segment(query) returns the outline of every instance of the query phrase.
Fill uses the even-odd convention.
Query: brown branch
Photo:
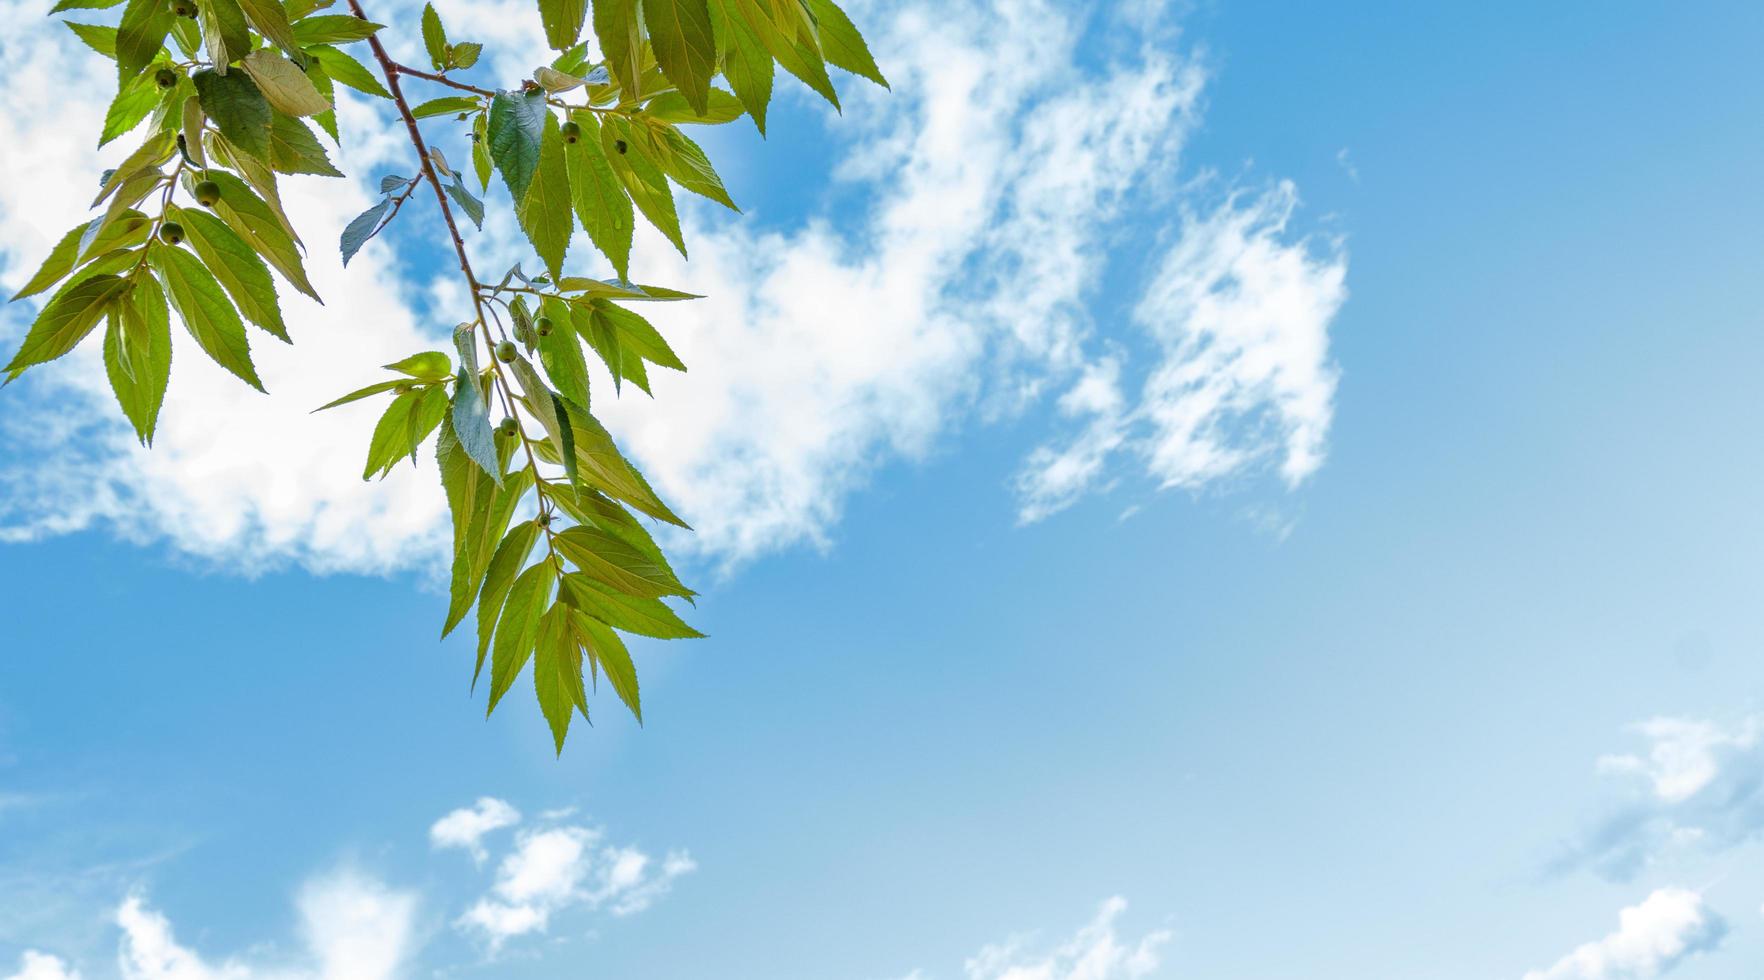
[[[399,75],[407,70],[391,59],[376,33],[367,39],[387,83],[387,87],[404,122],[411,142],[417,152],[424,177],[432,187],[449,234],[462,272],[470,289],[476,314],[475,326],[483,326],[481,334],[493,377],[493,386],[499,393],[510,418],[520,421],[511,389],[495,354],[495,346],[490,336],[490,318],[486,316],[481,284],[475,275],[444,188],[430,158],[429,150],[408,102],[399,86]],[[522,432],[521,443],[534,479],[542,517],[549,518],[550,506],[536,457]],[[356,17],[365,21],[370,20],[358,0],[349,0],[349,7]],[[540,523],[547,534],[549,548],[552,534],[548,519]]]

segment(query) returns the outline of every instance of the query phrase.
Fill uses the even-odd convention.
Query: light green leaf
[[[487,716],[511,687],[530,656],[536,641],[538,623],[550,600],[555,575],[548,563],[542,561],[528,568],[517,577],[502,610],[493,644],[491,684]]]
[[[268,49],[259,49],[244,58],[240,64],[251,77],[264,97],[275,109],[292,116],[308,116],[331,108],[330,102],[320,95],[311,81],[300,68],[286,58]]]
[[[135,429],[142,446],[151,446],[168,381],[172,355],[168,313],[164,294],[156,280],[148,275],[137,280],[133,291],[118,303],[112,313],[104,344],[104,360],[107,374],[120,407]]]
[[[221,220],[201,211],[180,208],[174,205],[168,211],[168,217],[184,226],[190,245],[233,300],[244,318],[285,342],[290,341],[269,270],[261,258]]]
[[[705,635],[687,625],[668,605],[658,599],[633,597],[581,573],[568,573],[562,580],[563,595],[574,606],[591,617],[617,629],[632,633],[662,639],[701,638]]]
[[[305,58],[299,41],[294,35],[287,11],[279,0],[238,0],[247,19],[257,31],[288,54],[298,64],[304,64]]]
[[[659,159],[663,171],[682,187],[738,212],[740,208],[734,204],[708,158],[697,144],[672,125],[652,127],[658,138]]]
[[[120,248],[130,248],[144,242],[153,222],[138,210],[128,210],[106,223],[104,215],[71,229],[54,247],[46,260],[24,287],[12,297],[13,301],[36,294],[52,286],[75,269],[82,240],[89,240],[85,251],[92,256]]]
[[[691,596],[692,592],[679,583],[668,569],[658,566],[647,556],[620,538],[595,528],[578,525],[559,533],[555,540],[558,551],[582,572],[622,593],[641,598],[660,598],[666,596]]]
[[[866,43],[860,33],[844,11],[832,0],[805,0],[816,20],[821,48],[827,62],[872,81],[884,88],[889,88],[889,84],[875,63]]]
[[[572,328],[571,310],[561,301],[549,296],[544,302],[541,312],[553,322],[549,334],[537,336],[540,359],[547,374],[561,396],[583,411],[590,410],[588,369],[575,332]]]
[[[64,21],[63,23],[86,45],[102,55],[112,58],[117,57],[117,44],[118,32],[117,28],[103,25],[95,25]]]
[[[637,0],[597,0],[592,5],[593,21],[596,37],[606,60],[611,79],[619,86],[622,101],[632,100],[641,90],[640,79],[643,51]]]
[[[706,0],[645,0],[643,7],[644,19],[657,61],[663,72],[699,114],[707,113],[710,79],[718,71],[715,37]]]
[[[686,529],[690,527],[670,510],[631,463],[620,453],[610,434],[588,413],[571,408],[568,417],[575,438],[578,463],[584,481],[649,516]]]
[[[586,698],[581,675],[581,657],[576,632],[570,623],[571,611],[568,606],[556,604],[541,618],[537,632],[533,675],[536,695],[553,737],[556,752],[560,756],[573,716],[578,707],[586,717]]]
[[[380,81],[359,62],[349,55],[333,47],[315,46],[308,52],[323,68],[329,77],[340,83],[367,94],[387,99],[393,98]]]
[[[346,44],[366,39],[385,26],[345,14],[306,17],[292,24],[292,32],[297,42],[303,47],[318,44]]]
[[[555,50],[565,50],[575,44],[584,24],[588,5],[587,0],[539,0],[539,8],[548,44]]]
[[[488,652],[498,618],[517,572],[522,568],[540,534],[540,528],[531,520],[520,523],[511,528],[498,546],[487,567],[477,602],[477,632],[478,636],[477,659],[473,677],[474,687]]]
[[[117,60],[120,81],[125,82],[132,79],[150,64],[160,50],[173,25],[174,17],[166,0],[130,0],[124,10],[117,30],[114,54]]]
[[[160,277],[173,307],[178,313],[186,329],[204,351],[218,364],[260,391],[264,390],[250,358],[248,341],[242,321],[213,276],[195,256],[176,247],[149,245],[148,260]]]
[[[707,112],[701,114],[691,107],[679,92],[670,92],[656,96],[645,105],[643,115],[650,121],[684,124],[716,125],[728,123],[741,116],[745,111],[743,101],[721,88],[712,87],[710,92]]]
[[[228,64],[246,55],[251,51],[252,44],[248,24],[237,0],[199,0],[198,7],[201,30],[209,58],[217,72],[225,74]]]
[[[577,216],[595,246],[610,260],[619,277],[627,277],[634,229],[634,213],[632,204],[606,156],[599,134],[600,124],[591,112],[576,112],[572,118],[581,128],[581,137],[573,144],[565,144],[565,157],[573,204]]]
[[[344,176],[331,163],[325,150],[311,130],[299,119],[278,113],[273,118],[268,159],[274,170],[284,173],[299,173],[338,177]]]
[[[314,410],[315,413],[388,391],[401,391],[410,387],[412,383],[404,379],[396,379],[376,383],[362,388],[345,395]]]
[[[406,453],[406,435],[410,427],[411,414],[424,395],[423,391],[411,390],[402,393],[391,402],[378,421],[371,438],[363,480],[388,473]]]
[[[425,5],[421,18],[421,31],[426,51],[430,58],[434,71],[443,71],[448,67],[447,58],[448,46],[445,31],[438,14],[431,3]]]
[[[541,108],[543,128],[537,165],[517,211],[520,224],[546,267],[554,277],[561,276],[563,263],[573,228],[571,205],[571,187],[566,167],[563,142],[556,118]]]
[[[774,82],[774,59],[754,29],[736,8],[736,0],[711,0],[711,9],[723,50],[722,70],[736,96],[746,109],[762,136],[765,132],[765,120]]]
[[[449,96],[429,100],[413,108],[412,113],[414,117],[419,119],[472,111],[478,109],[481,104],[477,97],[467,96]]]
[[[500,484],[502,476],[487,411],[479,385],[479,369],[475,350],[476,336],[469,324],[461,324],[454,334],[455,345],[460,357],[452,414],[453,426],[466,455],[478,465],[491,479]]]
[[[445,353],[438,351],[428,351],[415,354],[391,364],[383,365],[386,369],[396,371],[425,381],[440,381],[452,375],[452,361]]]
[[[615,692],[641,725],[642,721],[640,699],[636,671],[623,641],[609,628],[578,611],[571,619],[572,626],[585,647],[603,670]]]
[[[153,74],[145,72],[122,84],[117,95],[108,108],[99,141],[100,147],[132,129],[148,116],[161,101],[162,95]]]
[[[214,208],[215,213],[242,239],[295,287],[315,300],[319,298],[306,276],[298,248],[284,228],[277,214],[242,181],[232,174],[217,170],[209,170],[206,176],[220,185],[223,193]]]
[[[606,157],[638,210],[673,244],[684,258],[687,254],[671,190],[665,173],[660,169],[648,144],[624,119],[608,118],[602,126],[602,144]]]
[[[14,378],[27,367],[59,358],[76,347],[131,289],[131,282],[115,275],[99,274],[86,279],[65,290],[45,306],[31,326],[20,349],[3,371]]]

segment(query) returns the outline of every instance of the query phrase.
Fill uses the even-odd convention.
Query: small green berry
[[[161,227],[159,233],[162,240],[169,244],[177,245],[184,239],[184,228],[176,222],[166,222]]]
[[[170,68],[160,68],[155,75],[155,83],[161,90],[168,90],[176,86],[180,77],[176,71]]]
[[[553,322],[549,316],[540,315],[535,322],[535,329],[538,335],[542,337],[549,336],[553,328]]]
[[[499,435],[505,438],[511,438],[519,433],[519,426],[516,420],[511,417],[503,419],[499,424],[498,429]]]
[[[569,121],[562,124],[560,131],[562,137],[565,143],[574,144],[578,142],[580,138],[581,132],[580,126],[574,121]]]
[[[505,363],[512,363],[518,355],[517,348],[513,342],[504,340],[496,345],[494,352],[497,359]]]
[[[622,155],[628,153],[628,144],[622,139],[615,140],[614,146],[617,152]]]
[[[172,5],[171,9],[174,15],[182,17],[195,18],[198,12],[196,5],[188,0],[177,0]]]
[[[212,207],[221,199],[221,188],[217,183],[211,180],[204,180],[195,184],[194,195],[197,202],[204,207]]]

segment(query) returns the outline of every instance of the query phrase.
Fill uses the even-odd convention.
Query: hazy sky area
[[[743,121],[701,139],[743,212],[683,203],[690,261],[640,232],[632,277],[708,295],[652,314],[691,369],[595,406],[696,533],[672,538],[708,640],[635,642],[644,727],[601,690],[559,760],[525,683],[486,721],[465,631],[439,643],[450,527],[430,454],[372,484],[358,479],[375,410],[309,411],[410,352],[444,346],[468,299],[427,198],[342,268],[333,243],[387,173],[411,173],[410,147],[388,104],[344,92],[339,179],[285,178],[323,305],[283,296],[293,344],[255,343],[267,397],[180,347],[154,450],[137,447],[91,345],[0,390],[0,970],[3,980],[359,980],[553,977],[810,980],[1740,980],[1764,965],[1764,408],[1757,376],[1764,359],[1764,6],[1754,3],[1494,4],[851,0],[893,91],[841,74],[842,113],[782,81],[764,141]],[[0,284],[10,296],[83,214],[98,174],[134,145],[92,146],[112,92],[109,66],[31,0],[0,0]],[[531,1],[435,0],[452,36],[486,43],[475,83],[514,85],[545,46]],[[473,261],[499,272],[528,252],[499,183]],[[400,58],[419,60],[416,3],[363,0]],[[33,298],[0,309],[0,351],[12,352],[38,308]],[[463,131],[439,118],[424,128],[457,161],[468,157]],[[611,275],[579,234],[571,268]]]

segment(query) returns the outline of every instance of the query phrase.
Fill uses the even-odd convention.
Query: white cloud
[[[1186,219],[1131,318],[1157,350],[1151,366],[1137,365],[1099,291],[1111,268],[1136,277],[1137,251],[1115,245],[1170,210],[1179,151],[1197,119],[1204,71],[1143,23],[1158,5],[1133,6],[1133,36],[1162,39],[1103,61],[1077,46],[1086,17],[1112,17],[1042,0],[966,0],[957,4],[854,4],[895,84],[892,94],[850,84],[845,117],[832,126],[840,204],[787,228],[686,210],[693,261],[683,265],[652,235],[639,244],[639,278],[690,286],[711,299],[649,311],[693,369],[686,377],[658,371],[656,396],[601,400],[611,425],[698,530],[690,546],[721,560],[741,560],[800,543],[825,544],[847,498],[889,460],[920,458],[964,420],[1010,417],[1048,392],[1090,384],[1099,372],[1144,379],[1142,392],[1071,442],[1038,450],[1021,481],[1023,516],[1042,516],[1103,485],[1124,450],[1163,485],[1191,487],[1272,458],[1291,484],[1320,463],[1334,382],[1325,328],[1341,298],[1339,254],[1317,258],[1286,232],[1295,197],[1287,187]],[[459,288],[440,267],[433,283],[414,278],[384,241],[371,244],[344,274],[333,246],[339,228],[367,203],[370,174],[410,167],[385,110],[345,98],[343,167],[352,180],[288,179],[288,197],[310,244],[309,270],[329,305],[284,299],[295,347],[253,338],[270,398],[248,390],[181,347],[156,449],[141,452],[118,420],[92,351],[28,376],[0,424],[0,442],[28,464],[0,467],[0,536],[29,537],[97,526],[238,569],[297,563],[318,571],[432,567],[445,548],[444,504],[431,472],[404,467],[380,485],[357,479],[373,409],[361,405],[313,417],[306,412],[393,358],[429,346],[458,316]],[[95,129],[105,93],[56,85],[60,66],[93,59],[43,14],[48,0],[0,0],[0,54],[15,70],[0,113],[0,166],[48,177],[0,189],[0,241],[8,244],[0,281],[17,284],[82,210],[84,184],[58,175],[95,172],[127,146],[96,154],[63,133]],[[492,58],[514,57],[534,35],[529,6],[455,3],[443,5],[454,35],[490,41]],[[493,201],[491,221],[472,246],[493,269],[515,239],[507,212]],[[421,198],[400,224],[433,221]],[[17,309],[0,320],[0,337],[23,328]],[[525,73],[520,63],[493,62],[495,74]]]
[[[305,956],[293,964],[254,964],[231,958],[216,966],[177,941],[170,921],[135,894],[126,899],[116,913],[116,924],[123,931],[117,966],[124,980],[315,980],[388,980],[401,975],[402,968],[415,950],[416,897],[354,871],[342,870],[310,880],[301,889],[297,898]]]
[[[1000,943],[986,945],[965,961],[964,972],[968,980],[1131,980],[1151,976],[1160,966],[1160,950],[1173,936],[1168,929],[1155,930],[1135,939],[1121,937],[1116,922],[1127,907],[1126,899],[1116,896],[1103,902],[1094,918],[1067,939],[1050,945],[1038,943],[1033,935],[1017,936]],[[926,980],[933,975],[917,968],[902,980]]]
[[[1764,833],[1764,746],[1759,719],[1749,718],[1731,728],[1705,720],[1655,717],[1632,728],[1649,742],[1646,752],[1607,755],[1597,760],[1597,771],[1624,781],[1631,790],[1627,799],[1610,809],[1591,829],[1568,843],[1553,865],[1557,871],[1587,866],[1613,879],[1627,880],[1649,865],[1691,850],[1719,850],[1753,840]]]
[[[17,972],[11,974],[4,980],[80,980],[81,974],[58,957],[33,950],[27,950],[21,956]]]
[[[1642,903],[1621,910],[1617,930],[1596,941],[1583,944],[1546,969],[1527,972],[1523,980],[1648,980],[1666,973],[1691,956],[1716,949],[1727,931],[1725,922],[1706,906],[1700,893],[1680,888],[1662,888],[1651,893]]]
[[[472,807],[456,809],[436,821],[430,829],[431,845],[437,848],[457,847],[467,850],[476,862],[481,863],[487,857],[481,841],[486,834],[518,824],[522,816],[513,806],[502,800],[491,797],[482,797]]]
[[[670,889],[675,879],[696,869],[696,865],[685,852],[670,852],[659,864],[636,847],[606,845],[602,831],[575,824],[522,831],[510,852],[499,862],[491,889],[459,916],[456,925],[485,939],[494,953],[512,938],[547,931],[553,915],[571,907],[604,908],[615,916],[632,914],[648,907]]]
[[[1306,241],[1289,242],[1287,230],[1297,201],[1295,188],[1284,182],[1251,199],[1235,196],[1206,215],[1188,217],[1171,247],[1165,252],[1133,317],[1159,351],[1131,407],[1119,389],[1120,359],[1108,357],[1085,373],[1060,404],[1063,414],[1089,419],[1077,437],[1036,449],[1018,479],[1021,521],[1034,522],[1068,506],[1098,486],[1111,455],[1129,450],[1163,488],[1196,489],[1270,460],[1289,486],[1297,486],[1322,464],[1338,374],[1329,357],[1328,329],[1345,298],[1345,260],[1337,247],[1319,256]]]

